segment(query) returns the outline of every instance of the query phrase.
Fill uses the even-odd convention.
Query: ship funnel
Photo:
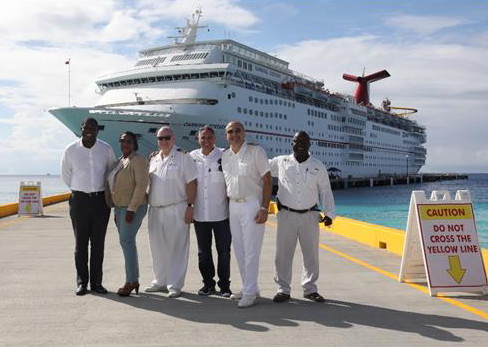
[[[356,76],[347,74],[343,74],[343,79],[354,82],[358,83],[355,93],[355,99],[357,104],[362,105],[370,105],[369,96],[369,83],[374,82],[388,77],[391,75],[385,70],[384,70],[365,76]]]

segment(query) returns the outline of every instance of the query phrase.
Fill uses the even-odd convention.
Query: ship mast
[[[192,44],[196,42],[197,30],[201,28],[207,28],[207,26],[199,26],[199,21],[202,15],[202,9],[197,9],[193,15],[192,13],[192,19],[186,19],[188,24],[184,27],[176,27],[180,35],[175,36],[171,36],[167,37],[175,39],[175,44]],[[181,39],[181,41],[178,40]]]

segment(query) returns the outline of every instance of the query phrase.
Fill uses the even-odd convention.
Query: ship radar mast
[[[186,27],[175,27],[180,35],[174,36],[170,36],[167,38],[172,38],[175,40],[175,44],[192,44],[196,42],[197,30],[201,28],[207,28],[207,26],[199,26],[199,21],[202,16],[202,9],[197,9],[192,15],[192,19],[186,19],[187,23]]]

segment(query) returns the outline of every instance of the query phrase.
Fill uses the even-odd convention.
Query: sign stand
[[[473,208],[469,191],[465,190],[458,190],[454,200],[451,200],[449,191],[433,191],[430,199],[426,199],[424,191],[413,191],[411,196],[405,241],[399,277],[400,282],[427,282],[431,297],[440,292],[470,292],[488,294],[488,285],[476,228]]]
[[[20,187],[19,193],[18,216],[22,216],[26,215],[31,216],[38,216],[43,215],[43,204],[41,196],[41,182],[39,181],[35,182],[31,181],[21,182]]]

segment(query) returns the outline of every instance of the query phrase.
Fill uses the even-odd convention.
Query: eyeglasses
[[[129,139],[119,139],[119,143],[132,144],[134,144],[134,141]]]
[[[242,129],[241,128],[237,128],[235,129],[230,129],[225,132],[228,134],[234,134],[241,133],[242,131]]]
[[[172,136],[170,135],[166,135],[168,136],[159,136],[157,137],[158,141],[163,141],[163,140],[167,141],[171,140]]]

